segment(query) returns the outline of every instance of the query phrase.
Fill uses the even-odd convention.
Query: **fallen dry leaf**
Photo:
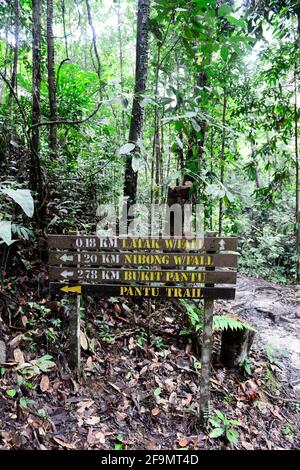
[[[132,313],[131,307],[130,309],[124,302],[122,305],[123,310],[128,313]]]
[[[94,445],[95,441],[95,436],[94,436],[92,428],[90,428],[88,432],[87,439],[87,443],[90,445]]]
[[[146,365],[141,369],[140,374],[141,375],[145,374],[148,369],[148,366]]]
[[[151,410],[151,414],[154,416],[156,416],[160,413],[160,409],[157,407],[156,407]]]
[[[78,406],[77,413],[80,414],[81,414],[87,409],[94,404],[94,401],[92,400],[87,400],[79,403]]]
[[[18,334],[20,335],[15,336],[8,344],[9,347],[13,349],[17,347],[21,341],[23,337],[23,334]]]
[[[18,348],[14,350],[14,357],[15,361],[19,364],[23,364],[25,361],[24,356],[22,352],[19,348]]]
[[[189,440],[185,437],[181,437],[178,442],[180,447],[185,447],[189,444]]]
[[[182,406],[188,406],[191,402],[193,397],[192,394],[188,394],[186,399],[182,399]]]
[[[252,444],[243,440],[241,440],[241,443],[242,447],[246,449],[247,450],[254,450],[254,448]]]
[[[56,437],[53,437],[53,440],[58,444],[61,446],[66,448],[67,449],[74,450],[77,448],[72,444],[70,444]]]
[[[39,385],[42,392],[46,392],[49,388],[49,377],[47,375],[43,375],[42,377]]]
[[[93,365],[93,361],[91,356],[89,356],[86,362],[86,368],[91,369]]]
[[[82,330],[80,333],[80,344],[83,350],[88,350],[88,340],[86,335]]]
[[[120,305],[116,303],[115,305],[114,303],[114,311],[118,314],[122,313],[121,312],[121,308]]]
[[[85,422],[86,424],[92,426],[98,424],[100,421],[100,417],[96,416],[91,416],[89,417],[85,420]]]
[[[101,432],[97,432],[95,435],[95,439],[101,443],[104,444],[105,442],[105,435]]]

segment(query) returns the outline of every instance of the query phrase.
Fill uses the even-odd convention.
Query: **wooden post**
[[[199,410],[199,416],[201,424],[204,428],[207,424],[210,413],[210,377],[211,361],[213,341],[213,317],[214,301],[212,300],[204,299],[204,317],[202,337],[201,362],[200,385]],[[204,235],[207,237],[212,237],[217,235],[217,232],[208,232]],[[206,287],[214,287],[214,284],[205,284]],[[207,267],[206,270],[214,270],[215,268],[211,267]],[[216,253],[215,252],[206,252],[209,253]]]
[[[69,316],[69,362],[70,368],[74,370],[79,377],[81,374],[81,357],[80,334],[80,317],[81,295],[71,295],[69,294],[66,302]],[[79,235],[78,231],[74,232],[70,232],[70,234]]]
[[[67,304],[67,308],[69,316],[69,364],[72,370],[73,369],[79,376],[81,372],[81,361],[80,338],[80,305],[81,295],[68,295]]]

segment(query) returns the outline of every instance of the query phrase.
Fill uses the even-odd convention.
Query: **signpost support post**
[[[81,372],[81,361],[80,338],[80,303],[81,295],[75,295],[73,296],[68,296],[68,302],[67,307],[69,315],[69,363],[70,367],[76,371],[79,376]]]
[[[72,296],[69,296],[69,349],[69,364],[72,369],[76,371],[77,375],[80,376],[81,374],[81,356],[80,333],[80,313],[81,299],[81,295],[76,295]],[[73,232],[75,235],[79,235],[79,231]]]
[[[210,379],[211,363],[213,340],[213,323],[214,301],[210,299],[204,299],[204,316],[202,338],[201,361],[201,365],[199,399],[199,416],[202,426],[206,426],[209,418],[210,410]],[[207,232],[205,236],[210,237],[216,236],[216,232]],[[215,284],[205,284],[206,287],[213,287]],[[207,267],[206,270],[212,270],[215,268]]]

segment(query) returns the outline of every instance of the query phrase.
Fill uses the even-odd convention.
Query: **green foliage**
[[[235,330],[239,330],[246,329],[250,330],[255,331],[247,322],[239,320],[239,319],[231,317],[232,316],[222,315],[215,315],[213,318],[213,327],[214,331],[223,331],[228,329]]]
[[[228,419],[220,410],[216,410],[214,416],[209,419],[209,423],[214,429],[210,432],[209,436],[212,438],[225,438],[229,443],[233,444],[237,444],[239,439],[239,435],[237,430],[235,428],[242,425],[240,422],[234,419]]]
[[[242,329],[247,329],[255,331],[248,322],[242,322],[242,321],[229,315],[214,315],[213,320],[213,331],[223,331],[229,329],[235,330]],[[194,304],[188,302],[183,299],[180,299],[180,303],[185,307],[187,315],[193,330],[197,333],[203,331],[203,320],[204,314],[203,307],[199,308]],[[185,330],[181,330],[180,334],[189,334],[190,332]]]
[[[243,272],[281,282],[289,282],[295,279],[296,271],[295,234],[297,227],[295,219],[295,119],[300,117],[294,105],[299,69],[299,48],[297,44],[297,9],[288,7],[282,2],[238,7],[225,1],[207,0],[157,0],[151,4],[149,65],[147,89],[139,97],[139,103],[145,112],[144,136],[136,144],[128,141],[134,86],[134,61],[136,6],[134,2],[91,2],[92,17],[97,20],[96,34],[101,64],[101,79],[96,74],[97,65],[90,39],[90,27],[85,10],[70,0],[66,4],[67,45],[62,35],[64,26],[59,4],[54,5],[56,94],[58,119],[65,122],[57,126],[58,141],[56,158],[52,158],[49,146],[49,126],[40,126],[40,161],[47,188],[47,203],[43,223],[49,232],[66,233],[71,230],[94,231],[100,215],[95,216],[98,204],[108,202],[116,205],[123,191],[125,163],[133,150],[138,150],[132,160],[132,169],[138,173],[138,198],[140,203],[149,203],[154,196],[165,203],[169,185],[190,178],[193,183],[191,194],[196,202],[204,203],[206,229],[218,229],[221,206],[224,234],[238,234],[241,244],[240,268]],[[31,151],[28,139],[31,135],[32,89],[31,2],[23,1],[20,10],[20,30],[16,89],[19,103],[10,99],[10,90],[5,81],[0,81],[0,163],[1,183],[16,201],[19,197],[13,192],[29,188],[31,169]],[[31,241],[34,236],[32,229],[19,213],[6,192],[0,196],[0,230],[1,250],[12,243],[13,237]],[[13,65],[14,22],[12,5],[0,1],[0,67],[9,82]],[[48,121],[50,116],[47,73],[47,43],[42,33],[41,76],[41,121]],[[201,330],[201,321],[191,312],[192,326]],[[159,156],[154,143],[157,122],[159,138]],[[24,205],[24,197],[21,204],[27,215],[32,216],[32,206]],[[85,120],[99,107],[98,111],[89,119]],[[117,27],[119,10],[120,32]]]
[[[243,362],[242,365],[243,371],[244,369],[245,374],[250,375],[252,374],[252,368],[250,359],[247,357],[246,357]]]
[[[43,373],[49,372],[52,368],[56,366],[56,364],[50,359],[52,359],[52,355],[45,355],[40,358],[33,360],[28,363],[24,363],[17,366],[16,370],[20,371],[20,373],[24,375],[28,378],[30,378],[39,375]]]
[[[14,214],[14,210],[11,203],[12,200],[21,207],[23,211],[28,217],[32,217],[34,212],[34,202],[29,190],[25,189],[12,189],[11,187],[5,186],[0,183],[0,202],[1,206],[0,221],[0,245],[2,240],[5,244],[9,246],[17,240],[12,240],[13,233],[17,234],[21,238],[28,240],[32,233],[29,229],[18,224],[12,224],[12,219]],[[4,197],[9,197],[8,202]]]
[[[180,299],[181,306],[182,305],[183,305],[186,311],[188,318],[193,329],[196,333],[201,332],[203,328],[203,309],[201,308],[197,308],[195,304],[192,304],[188,302],[183,299]],[[185,334],[187,332],[181,332],[181,334]]]
[[[6,389],[6,393],[9,397],[14,398],[16,396],[17,392],[15,389],[8,389],[7,391]]]

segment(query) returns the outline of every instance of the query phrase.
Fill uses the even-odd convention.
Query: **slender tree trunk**
[[[180,90],[181,86],[180,81],[180,73],[179,68],[180,70],[179,58],[180,57],[176,56],[176,84],[177,90],[176,96],[177,102],[177,106],[176,106],[178,114],[180,114],[181,105],[182,103],[182,99],[180,95]],[[182,129],[180,129],[179,132],[178,136],[179,140],[178,147],[178,152],[179,168],[182,173],[184,166],[184,153],[183,148],[184,142],[184,138]],[[181,180],[180,183],[181,185]]]
[[[14,31],[14,42],[15,40],[14,49],[14,59],[12,73],[11,77],[11,81],[10,81],[12,89],[14,90],[16,89],[17,77],[18,58],[19,52],[19,33],[20,25],[19,4],[19,0],[15,0],[14,5],[15,26]],[[13,98],[13,94],[11,90],[9,96],[9,107],[11,107]]]
[[[36,124],[40,122],[40,118],[41,114],[40,109],[40,96],[41,74],[40,63],[41,65],[41,0],[32,0],[32,124]],[[42,179],[39,156],[40,139],[39,130],[39,126],[32,129],[31,148],[31,152],[30,185],[33,191],[37,192],[39,203],[41,203],[43,198],[42,187]]]
[[[210,168],[211,176],[210,180],[211,184],[213,181],[212,177],[213,169],[213,165],[214,149],[213,144],[214,146],[214,136],[213,127],[211,127],[210,155]],[[212,197],[210,197],[209,214],[209,229],[212,230],[213,230],[213,201]]]
[[[101,64],[100,57],[97,46],[97,38],[95,28],[93,22],[90,4],[90,0],[86,0],[86,5],[88,21],[92,34],[92,42],[95,55],[96,59],[96,72],[98,76],[99,83],[100,97],[102,100],[102,93],[101,72]]]
[[[295,164],[296,170],[295,181],[296,189],[295,194],[296,198],[295,213],[295,222],[296,244],[296,255],[297,259],[296,264],[296,279],[299,284],[300,280],[300,258],[299,260],[300,254],[300,197],[299,164],[298,135],[298,117],[297,88],[297,80],[295,72],[294,83],[295,88],[294,92],[295,96],[294,107],[295,134]]]
[[[123,54],[123,42],[122,40],[121,21],[120,0],[118,2],[117,8],[118,26],[118,34],[119,50],[119,54],[120,76],[120,84],[122,96],[123,99],[124,87],[124,75]],[[121,117],[122,121],[122,135],[123,143],[125,142],[126,136],[126,125],[125,112],[123,106],[122,107]]]
[[[295,192],[296,201],[295,214],[295,220],[296,242],[296,254],[297,258],[296,265],[296,277],[298,284],[300,281],[300,218],[300,162],[299,158],[298,137],[298,110],[297,95],[298,91],[297,78],[297,71],[295,68],[294,86],[295,102],[294,106],[295,134],[295,165],[296,169],[295,184],[296,185]],[[297,40],[296,47],[300,50],[300,12],[298,6],[297,15]]]
[[[204,148],[208,124],[206,120],[199,120],[198,118],[197,122],[200,128],[199,133],[201,138],[198,138],[197,132],[194,130],[191,132],[189,145],[186,157],[186,164],[195,162],[195,159],[193,150],[196,148],[198,153],[197,158],[197,162],[199,170],[204,164]],[[205,66],[211,62],[211,54],[209,56],[202,67],[197,73],[196,78],[196,84],[194,94],[196,98],[199,94],[199,89],[203,89],[208,83],[208,78],[205,70]],[[184,176],[184,184],[188,182],[193,182],[194,178],[188,171]],[[202,111],[205,111],[205,106],[202,106]]]
[[[8,7],[8,18],[5,27],[5,51],[3,65],[4,63],[3,70],[3,75],[6,79],[7,73],[7,63],[9,63],[8,57],[11,57],[11,45],[8,39],[11,23],[12,15],[11,8],[11,4],[9,4]],[[4,98],[5,92],[6,87],[4,81],[3,84],[3,86],[1,81],[0,90],[0,103],[2,103]]]
[[[261,184],[260,177],[258,168],[257,157],[256,159],[257,146],[255,138],[251,137],[251,156],[255,170],[255,179],[256,187],[258,190],[261,186]],[[253,126],[255,125],[253,122]]]
[[[226,124],[226,117],[227,97],[225,89],[224,92],[223,104],[222,123],[222,139],[221,148],[220,163],[221,169],[220,176],[220,180],[223,185],[224,182],[224,164],[225,148],[226,132],[225,128]],[[223,235],[222,234],[223,226],[223,200],[224,199],[220,198],[219,205],[219,236]]]
[[[155,203],[158,204],[160,195],[160,183],[161,151],[160,140],[159,117],[159,113],[157,105],[154,110],[154,125],[153,148],[153,159],[155,162]],[[157,60],[155,74],[155,99],[157,99],[158,95],[159,68],[160,64],[160,56],[161,50],[158,44],[157,56]]]
[[[68,41],[66,31],[65,11],[65,0],[62,0],[61,9],[62,7],[62,13],[63,31],[64,36],[65,48],[66,58],[69,58],[68,47]]]
[[[149,38],[148,23],[150,12],[150,0],[138,0],[137,28],[136,47],[136,59],[135,82],[134,96],[133,101],[129,135],[129,141],[135,144],[136,146],[134,150],[128,157],[126,161],[124,187],[124,195],[128,197],[128,203],[131,205],[136,203],[137,187],[137,173],[132,168],[132,159],[134,152],[138,152],[138,141],[141,137],[144,120],[144,111],[140,104],[141,95],[145,92],[147,82],[148,62],[148,46]]]
[[[161,118],[159,122],[160,142],[160,153],[161,157],[160,174],[161,197],[161,201],[163,204],[164,198],[164,162],[164,157],[165,153],[164,150],[165,146],[164,139],[164,129],[161,123],[162,123],[162,119],[164,119],[164,112],[163,110]]]
[[[50,116],[50,121],[57,121],[57,113],[56,90],[55,70],[54,57],[54,50],[53,27],[53,0],[47,0],[47,49],[48,71],[48,92],[49,96]],[[49,132],[49,145],[51,153],[51,158],[55,158],[57,153],[57,125],[51,124]]]

